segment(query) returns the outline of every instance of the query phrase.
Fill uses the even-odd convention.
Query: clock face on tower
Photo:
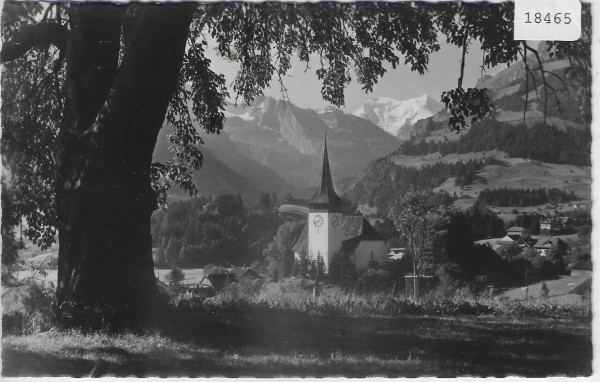
[[[334,228],[338,226],[340,222],[339,216],[335,215],[331,217],[331,224]]]
[[[324,222],[324,218],[320,214],[316,214],[313,218],[313,224],[316,228],[320,228],[322,226]]]

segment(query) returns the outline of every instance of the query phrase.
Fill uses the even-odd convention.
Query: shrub
[[[393,283],[390,273],[384,270],[370,269],[359,277],[357,284],[357,290],[363,293],[385,292],[391,290]]]
[[[251,300],[259,293],[263,285],[263,280],[260,278],[243,277],[237,282],[231,283],[223,288],[213,299],[216,301],[228,301]]]
[[[182,291],[183,289],[182,281],[184,280],[185,276],[184,272],[179,268],[177,267],[173,267],[172,269],[166,277],[169,284],[170,289],[171,289],[177,293]]]
[[[55,301],[54,285],[45,283],[31,282],[25,286],[17,288],[13,293],[17,293],[17,303],[10,307],[3,307],[3,324],[2,322],[3,335],[9,334],[24,335],[42,332],[52,329],[56,326],[56,316],[53,308]]]
[[[577,232],[579,238],[586,237],[590,236],[590,235],[592,231],[592,226],[590,225],[582,225],[578,227]]]
[[[542,282],[541,287],[539,294],[539,297],[542,298],[547,298],[549,295],[549,289],[546,283],[544,282]]]
[[[348,293],[337,287],[324,287],[320,295],[313,297],[310,291],[299,288],[298,280],[288,280],[278,283],[267,283],[257,294],[234,300],[225,296],[198,301],[192,305],[185,304],[187,310],[179,306],[172,306],[175,310],[170,317],[178,317],[184,322],[200,322],[202,317],[219,317],[224,320],[228,314],[249,314],[256,313],[265,314],[284,313],[292,315],[300,313],[314,315],[366,317],[379,316],[395,317],[405,315],[488,315],[544,317],[552,316],[557,317],[591,317],[591,301],[583,299],[559,301],[531,299],[527,300],[504,300],[497,298],[490,298],[488,294],[476,294],[467,288],[458,289],[453,297],[440,297],[430,294],[417,301],[405,298],[393,296],[388,293],[374,293],[367,295]]]

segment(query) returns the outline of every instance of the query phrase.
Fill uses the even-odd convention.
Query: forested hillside
[[[436,187],[451,176],[457,178],[457,184],[468,184],[475,179],[477,170],[481,169],[486,163],[485,161],[475,160],[453,163],[439,163],[417,167],[397,166],[389,156],[376,161],[358,176],[345,192],[345,196],[355,204],[360,205],[367,204],[372,207],[377,207],[379,214],[387,215],[388,208],[412,186],[418,189],[430,189]]]
[[[414,138],[403,143],[397,151],[389,155],[389,158],[399,154],[406,155],[420,155],[437,152],[446,155],[452,153],[462,153],[499,150],[503,151],[512,157],[520,157],[552,163],[560,163],[587,166],[591,165],[591,131],[587,129],[576,129],[568,128],[565,132],[539,125],[528,128],[521,124],[515,125],[510,123],[498,121],[490,118],[483,122],[474,124],[468,132],[455,141],[437,142]]]
[[[569,193],[559,189],[553,188],[547,189],[543,188],[535,189],[516,189],[504,187],[499,189],[487,189],[480,192],[478,196],[478,200],[483,203],[490,206],[508,207],[509,206],[519,207],[540,205],[548,203],[556,205],[557,204],[577,200],[577,196],[572,191]]]
[[[463,135],[456,140],[435,141],[414,137],[404,143],[393,153],[372,163],[358,176],[342,185],[345,195],[357,205],[366,204],[372,207],[376,207],[381,214],[385,215],[391,204],[405,193],[411,185],[418,188],[436,188],[450,178],[455,178],[453,185],[463,187],[476,183],[486,183],[477,173],[490,165],[505,166],[502,158],[525,158],[541,165],[541,162],[580,166],[591,166],[591,134],[590,130],[569,128],[564,132],[540,125],[528,128],[521,124],[516,125],[488,118],[483,121],[475,124]],[[457,158],[444,162],[445,156],[460,154],[493,152],[506,154],[491,156],[484,160],[474,159]],[[406,165],[407,157],[427,156],[436,152],[438,160],[432,162],[429,157],[423,159],[423,165]],[[567,197],[555,197],[535,198],[542,204],[556,200],[574,200],[570,190]],[[429,119],[426,130],[435,129],[440,123]],[[519,202],[517,205],[532,205],[533,200]],[[456,196],[461,197],[461,192],[449,191]],[[564,187],[570,186],[565,178]]]
[[[152,232],[155,264],[162,266],[172,265],[201,268],[208,264],[223,265],[250,265],[253,261],[262,259],[264,249],[273,238],[281,222],[277,215],[270,212],[274,206],[272,198],[267,201],[263,194],[259,211],[250,214],[239,195],[226,194],[213,197],[209,196],[192,198],[185,201],[170,204],[167,210],[155,212],[152,217]]]

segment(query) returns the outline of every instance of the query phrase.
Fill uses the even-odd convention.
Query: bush
[[[208,315],[212,317],[229,314],[249,314],[256,311],[265,314],[284,312],[291,314],[301,313],[315,315],[367,317],[378,316],[396,317],[403,315],[488,315],[544,317],[554,316],[583,317],[592,317],[591,302],[583,299],[554,303],[548,300],[504,300],[489,297],[486,293],[476,294],[468,288],[459,288],[453,297],[438,297],[433,292],[418,300],[392,296],[388,293],[374,293],[367,295],[347,293],[336,287],[324,287],[320,295],[314,298],[310,291],[287,288],[288,281],[280,283],[269,283],[253,297],[234,300],[229,298],[213,298],[198,302],[194,308],[194,314],[198,316]]]
[[[544,282],[542,282],[541,287],[539,294],[539,297],[542,298],[547,298],[549,295],[549,289],[546,283]]]
[[[231,283],[223,288],[213,299],[216,301],[228,301],[251,300],[259,293],[263,285],[263,280],[260,278],[243,277],[237,282]]]
[[[362,293],[386,292],[390,291],[393,285],[393,281],[390,275],[390,273],[384,270],[380,270],[370,269],[361,276],[359,278],[357,284],[357,290]]]
[[[169,288],[173,291],[177,293],[183,291],[183,287],[182,282],[184,280],[185,276],[184,272],[181,269],[177,267],[173,267],[172,269],[166,277],[167,280],[169,284]]]
[[[25,286],[16,288],[14,293],[17,293],[17,303],[12,306],[4,306],[2,323],[3,335],[9,334],[24,335],[48,331],[56,327],[56,316],[53,308],[55,301],[55,293],[53,284],[48,285],[45,283],[31,282]]]
[[[590,235],[592,231],[592,225],[582,225],[578,227],[577,232],[579,238],[587,237],[590,236]]]

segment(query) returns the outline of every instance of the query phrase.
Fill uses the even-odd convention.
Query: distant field
[[[454,178],[450,178],[433,191],[445,190],[452,195],[455,191],[457,195],[466,195],[476,198],[479,192],[485,189],[492,189],[505,187],[521,189],[546,188],[556,188],[568,191],[572,190],[575,194],[585,200],[591,200],[591,167],[581,167],[569,165],[544,163],[540,162],[536,163],[518,158],[511,158],[505,161],[505,165],[488,165],[476,174],[484,181],[460,188],[454,184]]]
[[[253,313],[242,310],[235,314],[207,320],[199,319],[173,323],[174,333],[139,335],[81,334],[77,332],[54,332],[25,336],[7,336],[2,339],[2,376],[231,376],[279,377],[284,376],[339,376],[354,377],[377,376],[527,376],[533,377],[554,376],[589,376],[592,371],[591,319],[471,316],[434,317],[430,316],[407,316],[394,318],[311,315],[295,312],[270,311],[262,313]]]
[[[400,166],[420,168],[425,165],[433,165],[437,163],[455,163],[463,161],[478,160],[489,158],[503,157],[505,156],[504,152],[496,150],[486,152],[469,153],[459,154],[451,154],[443,156],[439,153],[434,153],[423,155],[418,155],[414,156],[410,155],[398,155],[394,156],[393,160],[395,164]]]
[[[204,276],[203,269],[183,269],[184,275],[183,285],[195,285],[200,283]],[[56,285],[57,279],[57,270],[46,270],[48,276],[44,277],[40,276],[38,277],[40,281],[51,282]],[[161,282],[169,283],[166,277],[170,271],[170,269],[163,269],[155,268],[155,276],[156,274]],[[21,280],[30,277],[33,273],[30,271],[21,271],[16,274],[17,278]]]
[[[181,282],[185,285],[196,285],[200,283],[204,277],[203,269],[182,269],[184,276],[184,280]],[[163,282],[168,283],[167,276],[171,270],[169,269],[161,269],[155,268],[155,274],[159,280]],[[210,285],[210,283],[205,280],[203,283],[205,285]]]
[[[574,290],[584,283],[589,281],[592,277],[591,272],[587,272],[575,272],[571,275],[566,276],[562,276],[558,279],[554,280],[546,280],[545,282],[549,290],[548,296],[554,301],[566,301],[569,299],[581,299],[581,296],[572,294]],[[525,299],[526,293],[526,289],[523,285],[523,287],[511,289],[501,295],[510,299]],[[539,282],[534,284],[529,285],[527,293],[529,298],[539,298],[542,282]]]

